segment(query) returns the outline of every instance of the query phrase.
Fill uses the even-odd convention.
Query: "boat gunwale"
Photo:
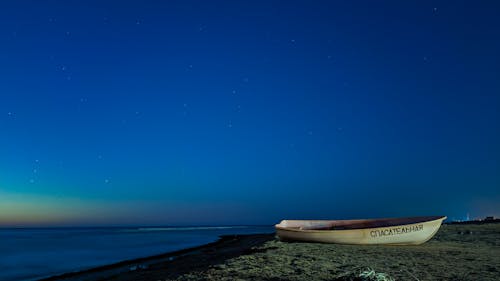
[[[439,217],[436,219],[424,221],[420,221],[408,223],[404,223],[395,225],[391,225],[378,227],[366,227],[346,229],[302,229],[279,226],[279,224],[276,224],[275,227],[276,230],[281,230],[297,232],[318,233],[328,233],[340,231],[351,231],[355,230],[374,229],[385,228],[401,226],[416,224],[422,223],[426,223],[438,221],[440,220],[443,221],[448,218],[446,217],[448,216],[432,216],[435,217]],[[394,219],[392,218],[389,218],[385,219],[372,219],[375,220],[385,220]],[[329,220],[324,220],[327,221]]]

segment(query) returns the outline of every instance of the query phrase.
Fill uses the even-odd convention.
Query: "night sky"
[[[0,6],[0,226],[271,224],[286,218],[318,219],[445,215],[456,219],[500,214],[500,4],[496,1],[453,1],[437,2],[415,1],[229,1],[225,2],[207,1],[1,1]]]

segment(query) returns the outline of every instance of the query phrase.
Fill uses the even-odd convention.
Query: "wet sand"
[[[157,256],[125,262],[93,269],[79,273],[71,273],[45,280],[114,280],[118,281],[133,280],[254,280],[364,280],[358,277],[360,272],[369,268],[386,274],[396,280],[500,280],[500,223],[477,225],[443,225],[434,238],[425,244],[416,246],[366,246],[306,243],[288,243],[277,240],[273,234],[230,236],[222,237],[219,241],[202,246]]]

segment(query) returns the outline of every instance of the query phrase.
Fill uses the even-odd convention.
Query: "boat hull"
[[[297,241],[327,243],[350,244],[380,244],[403,245],[416,245],[424,243],[433,237],[439,229],[443,221],[447,217],[442,217],[434,220],[413,223],[409,224],[357,229],[333,230],[303,230],[295,228],[291,228],[283,227],[283,222],[276,226],[276,232],[281,241]]]

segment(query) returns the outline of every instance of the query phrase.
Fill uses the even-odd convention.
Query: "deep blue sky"
[[[451,217],[500,215],[500,29],[499,4],[494,1],[437,2],[413,1],[327,1],[323,2],[215,1],[1,1],[0,6],[0,225],[224,224],[273,223],[285,218],[342,218],[423,215],[447,215]]]

